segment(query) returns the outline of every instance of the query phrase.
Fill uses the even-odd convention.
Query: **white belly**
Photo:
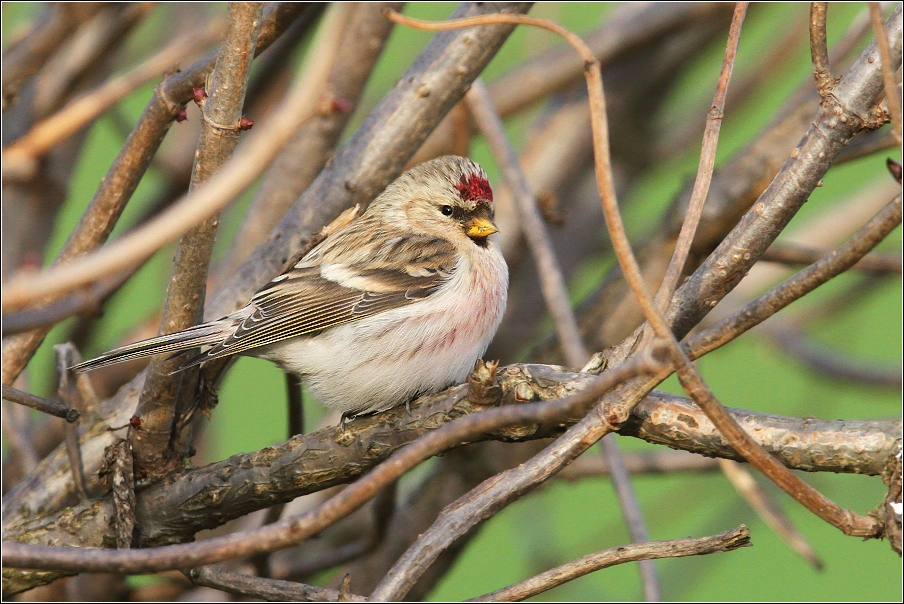
[[[405,306],[332,328],[315,337],[299,337],[273,345],[265,351],[255,351],[258,355],[278,363],[287,371],[303,375],[315,396],[327,407],[351,414],[374,412],[400,405],[421,394],[436,392],[450,385],[464,381],[489,344],[499,325],[505,308],[508,279],[507,268],[497,248],[492,245],[480,252],[474,261],[483,263],[481,271],[458,269],[450,280],[429,297]]]

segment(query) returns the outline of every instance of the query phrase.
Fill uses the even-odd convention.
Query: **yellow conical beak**
[[[499,231],[489,219],[481,217],[474,217],[466,223],[466,233],[468,237],[477,238],[485,238]]]

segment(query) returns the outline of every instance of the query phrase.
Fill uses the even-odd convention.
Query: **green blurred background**
[[[823,572],[816,571],[779,541],[736,494],[721,474],[635,477],[634,483],[654,540],[707,535],[744,524],[751,528],[754,547],[726,554],[658,561],[666,600],[901,600],[901,561],[884,542],[844,537],[771,486],[766,485],[827,564]],[[513,505],[486,524],[430,598],[455,601],[498,588],[587,553],[629,542],[609,480],[597,478],[571,482],[555,480]],[[725,405],[800,417],[871,419],[898,417],[901,411],[900,391],[841,383],[813,373],[764,339],[751,334],[700,361],[703,374]],[[724,120],[718,158],[727,158],[757,132],[810,73],[805,4],[753,5],[744,28],[734,78],[753,68],[789,26],[800,31],[800,43],[771,82]],[[229,374],[208,430],[210,445],[193,463],[201,464],[282,441],[286,432],[284,384],[277,367],[256,359],[241,359]],[[901,357],[901,281],[893,278],[827,321],[813,324],[809,335],[826,346],[863,361],[899,366]],[[111,300],[86,357],[114,346],[136,324],[161,306],[173,251],[168,248],[158,254]],[[93,125],[46,260],[53,259],[121,146],[123,134],[105,117]],[[658,223],[656,217],[697,168],[698,148],[655,167],[622,198],[630,232],[640,234]],[[887,178],[885,156],[900,158],[896,149],[833,169],[791,226],[800,225],[878,179]],[[683,75],[663,114],[703,120],[720,66],[725,41],[718,41]],[[370,83],[350,133],[399,77],[433,35],[428,32],[396,29]],[[638,600],[642,596],[635,564],[600,571],[539,596],[537,600]],[[836,502],[862,513],[880,504],[886,491],[879,477],[807,475],[807,480]],[[517,63],[559,43],[550,33],[518,28],[484,74],[489,81]],[[612,6],[592,3],[539,3],[530,14],[554,19],[580,33],[595,29]],[[29,368],[29,380],[35,393],[49,395],[54,372],[51,346],[64,338],[69,325],[63,324],[52,333]],[[158,8],[133,36],[128,53],[134,59],[145,55],[167,31],[166,11]],[[37,4],[3,3],[3,45],[41,10]],[[113,236],[132,225],[162,179],[152,168],[140,186]],[[576,299],[590,292],[612,259],[598,258],[588,263],[571,286]],[[832,4],[829,13],[829,47],[865,4]],[[411,3],[406,14],[438,20],[450,16],[455,3]],[[218,254],[235,232],[249,193],[223,215]],[[122,112],[132,120],[141,113],[154,84],[148,84],[121,103]],[[485,147],[478,139],[471,154],[498,180],[498,171]],[[853,277],[843,276],[797,305],[811,305]],[[511,121],[510,133],[517,145],[531,120],[529,115]],[[619,444],[627,451],[656,449],[642,442],[620,437]],[[308,426],[315,426],[324,411],[307,399]],[[900,251],[900,228],[881,247]],[[663,389],[680,392],[677,382],[669,381]],[[221,4],[207,10],[224,11]]]

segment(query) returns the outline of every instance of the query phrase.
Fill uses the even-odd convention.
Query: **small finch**
[[[242,354],[269,359],[286,371],[303,376],[319,401],[346,416],[382,411],[463,381],[487,348],[500,323],[507,301],[508,270],[499,248],[490,236],[498,231],[493,223],[492,192],[485,171],[468,159],[446,155],[410,169],[390,184],[360,217],[331,235],[298,262],[259,291],[244,308],[222,318],[178,332],[121,347],[74,367],[79,372],[158,353],[202,351],[186,358],[180,370],[223,356]]]

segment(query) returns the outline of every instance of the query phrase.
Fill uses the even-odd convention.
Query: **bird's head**
[[[493,195],[486,174],[480,166],[466,158],[451,155],[437,158],[421,164],[405,172],[391,184],[371,205],[368,211],[378,212],[384,220],[408,230],[447,238],[459,244],[471,242],[482,247],[487,244],[487,238],[498,230],[493,222]]]

